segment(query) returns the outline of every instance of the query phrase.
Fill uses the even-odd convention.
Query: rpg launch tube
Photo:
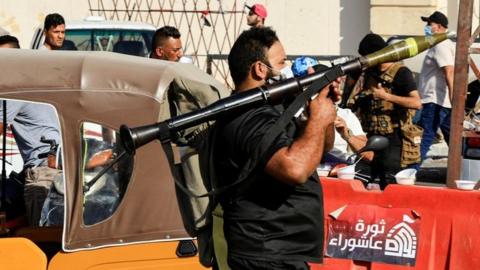
[[[200,110],[182,115],[171,119],[169,125],[172,131],[177,131],[211,120],[216,117],[211,117],[223,111],[235,110],[236,108],[247,107],[255,107],[255,105],[267,103],[267,102],[274,103],[285,96],[298,92],[318,79],[322,77],[329,71],[335,68],[340,68],[342,75],[368,68],[387,62],[394,62],[411,57],[415,56],[420,53],[447,39],[447,33],[430,36],[420,37],[411,37],[386,47],[378,51],[360,58],[349,61],[338,66],[297,79],[294,78],[277,83],[268,87],[252,89],[218,101]]]
[[[388,46],[380,50],[361,58],[362,65],[366,68],[375,66],[382,63],[389,62],[395,62],[404,59],[416,56],[418,54],[426,50],[443,41],[448,38],[448,33],[443,33],[441,34],[436,34],[431,36],[417,37],[411,37]]]
[[[318,79],[323,77],[327,73],[341,76],[352,72],[356,72],[386,62],[393,62],[414,56],[446,39],[448,34],[438,34],[433,36],[409,38],[400,42],[388,46],[381,50],[365,56],[301,78],[292,78],[267,87],[261,87],[242,92],[220,100],[210,105],[195,111],[191,112],[154,124],[130,129],[124,125],[120,129],[121,138],[127,152],[134,153],[135,149],[153,140],[158,139],[162,141],[170,139],[171,135],[175,132],[186,129],[205,122],[217,119],[225,115],[260,106],[267,103],[274,104],[282,100],[282,98],[301,91]],[[332,81],[336,78],[328,78]]]

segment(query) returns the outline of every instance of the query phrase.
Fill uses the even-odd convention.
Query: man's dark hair
[[[165,26],[161,28],[160,28],[155,32],[154,37],[152,41],[152,51],[157,47],[161,46],[161,43],[166,39],[170,37],[175,38],[173,39],[178,39],[182,36],[181,35],[178,29],[174,27],[170,26]]]
[[[65,24],[65,20],[64,19],[60,14],[56,13],[52,13],[47,15],[44,22],[44,30],[47,31],[52,27],[54,28],[59,25]]]
[[[0,45],[8,44],[12,44],[14,47],[15,48],[20,48],[18,39],[16,37],[9,35],[2,35],[4,36],[0,36]]]
[[[388,46],[387,42],[380,36],[377,34],[373,33],[369,33],[360,41],[358,49],[359,54],[363,56],[367,55],[382,49]]]
[[[275,31],[268,27],[263,27],[261,28],[252,28],[241,33],[240,35],[231,48],[228,58],[228,62],[231,75],[235,85],[238,85],[246,79],[251,66],[251,65],[257,61],[261,61],[269,65],[266,54],[267,52],[275,42],[279,41]]]

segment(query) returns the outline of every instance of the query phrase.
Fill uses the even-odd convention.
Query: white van
[[[82,21],[66,21],[66,28],[65,41],[62,49],[67,50],[96,51],[108,51],[138,56],[148,57],[151,50],[152,39],[156,30],[155,26],[146,23],[132,22],[108,21],[101,17],[88,17]],[[36,28],[30,47],[32,49],[37,49],[44,43],[43,26]]]

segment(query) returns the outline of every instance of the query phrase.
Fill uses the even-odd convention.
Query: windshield
[[[144,30],[94,29],[71,29],[66,31],[66,36],[64,44],[64,49],[69,50],[94,51],[109,51],[138,56],[148,56],[150,52],[152,39],[155,31],[151,30]]]

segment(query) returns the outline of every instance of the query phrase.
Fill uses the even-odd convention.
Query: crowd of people
[[[323,255],[323,208],[322,187],[316,172],[317,167],[331,155],[341,162],[347,162],[347,157],[365,146],[368,138],[376,134],[388,137],[389,147],[379,152],[362,154],[363,164],[369,168],[370,181],[379,180],[381,190],[394,182],[394,174],[405,168],[417,168],[425,158],[439,127],[448,143],[453,82],[454,45],[448,40],[428,50],[423,64],[418,87],[410,70],[398,62],[383,63],[358,74],[350,74],[344,81],[345,89],[340,89],[340,78],[319,91],[319,95],[309,102],[305,113],[301,117],[289,119],[285,129],[267,145],[268,136],[289,105],[287,101],[277,105],[267,104],[217,121],[215,128],[219,135],[213,147],[216,154],[214,168],[221,185],[227,186],[235,180],[252,157],[259,159],[260,168],[253,172],[249,186],[218,196],[224,212],[224,232],[228,247],[228,263],[231,269],[309,269],[308,263],[321,263]],[[241,33],[231,48],[228,58],[228,65],[235,87],[232,96],[279,81],[289,75],[304,76],[323,68],[315,60],[297,59],[294,63],[294,72],[287,73],[286,54],[282,43],[274,30],[265,26],[268,10],[260,3],[248,7],[247,23],[251,28]],[[7,122],[0,125],[11,125],[24,162],[25,203],[31,226],[38,224],[40,210],[58,168],[50,168],[46,159],[39,159],[37,154],[50,151],[49,145],[39,141],[42,136],[60,143],[60,129],[53,109],[47,106],[21,102],[7,101]],[[183,55],[180,31],[172,26],[164,26],[156,31],[152,43],[150,58],[178,62]],[[56,50],[61,48],[65,39],[65,21],[60,14],[50,14],[45,18],[44,29],[45,41],[41,50]],[[427,17],[420,17],[426,23],[425,35],[448,32],[448,18],[438,11]],[[369,33],[359,42],[358,53],[364,56],[389,46],[378,34]],[[6,33],[0,37],[0,47],[19,48],[19,41]],[[338,106],[341,98],[347,99],[345,109]],[[419,132],[410,137],[412,127]],[[0,103],[0,112],[6,109]],[[259,157],[259,149],[265,150]]]

